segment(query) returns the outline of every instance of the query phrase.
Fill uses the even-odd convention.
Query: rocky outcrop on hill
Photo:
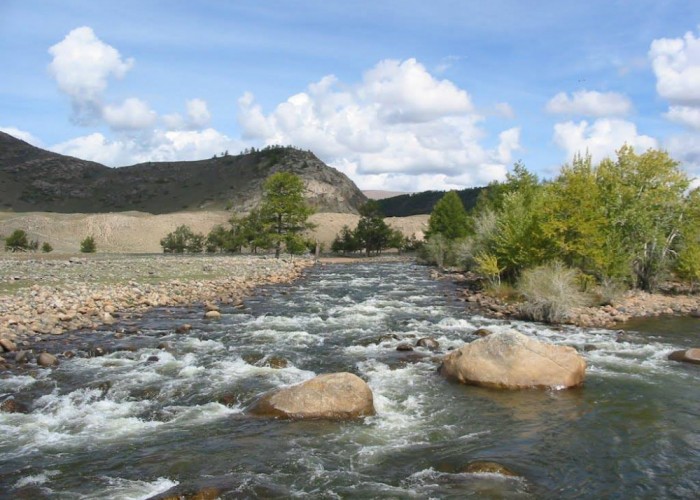
[[[240,212],[249,210],[259,204],[264,180],[271,174],[280,171],[290,171],[301,177],[305,183],[307,200],[320,212],[354,213],[367,199],[348,177],[319,160],[313,153],[290,147],[273,147],[238,155],[227,155],[199,161],[164,162],[150,162],[127,167],[110,168],[100,164],[42,150],[0,131],[0,210],[78,213],[122,212],[132,210],[157,214],[207,209],[212,210],[230,208]]]
[[[445,356],[439,372],[447,378],[467,384],[492,388],[511,389],[542,388],[559,389],[579,386],[584,382],[586,365],[584,360],[573,348],[544,343],[512,330],[506,332],[494,333],[476,340]]]

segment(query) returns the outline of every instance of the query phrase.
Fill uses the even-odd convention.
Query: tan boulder
[[[213,320],[222,318],[221,317],[221,313],[219,311],[215,311],[211,310],[213,311],[207,311],[204,316],[207,319]]]
[[[675,351],[668,355],[668,359],[670,360],[689,363],[694,364],[700,364],[700,348],[691,348],[691,349]]]
[[[354,374],[344,372],[321,375],[305,382],[268,393],[252,406],[250,412],[256,415],[280,418],[299,419],[326,419],[341,420],[354,419],[375,414],[372,391],[366,383]]]
[[[586,362],[573,348],[544,343],[512,330],[506,332],[494,333],[468,344],[444,357],[439,372],[447,378],[466,384],[505,389],[545,388],[563,389],[581,385],[585,377]]]

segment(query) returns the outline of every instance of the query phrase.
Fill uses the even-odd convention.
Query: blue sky
[[[221,152],[280,143],[311,149],[323,160],[348,174],[361,188],[409,191],[467,187],[501,179],[517,159],[542,176],[550,176],[577,151],[589,151],[598,161],[628,142],[640,151],[655,146],[667,149],[693,177],[700,175],[700,2],[688,1],[410,1],[189,1],[1,0],[0,5],[0,129],[54,151],[117,166],[147,161],[204,159]]]

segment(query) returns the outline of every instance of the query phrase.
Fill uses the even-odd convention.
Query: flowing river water
[[[149,498],[174,492],[191,493],[214,487],[223,498],[596,498],[697,498],[700,494],[700,367],[665,360],[670,351],[697,344],[700,320],[684,320],[665,328],[662,321],[632,324],[623,336],[611,330],[550,328],[537,324],[500,321],[468,314],[451,284],[430,279],[428,269],[405,262],[316,266],[294,285],[262,288],[239,309],[222,309],[221,321],[203,321],[201,308],[159,309],[139,320],[140,333],[114,340],[112,331],[81,337],[114,351],[103,356],[67,358],[55,369],[28,369],[0,375],[0,399],[11,395],[27,408],[25,413],[0,413],[0,498]],[[436,373],[436,357],[475,339],[474,330],[514,328],[545,341],[577,347],[589,363],[585,387],[566,391],[495,391],[449,383]],[[248,416],[245,409],[266,391],[308,379],[320,373],[350,371],[365,379],[373,390],[377,415],[355,422],[269,420]],[[474,460],[497,461],[521,476],[460,472]],[[396,352],[397,344],[428,336],[440,341],[440,351]],[[174,333],[183,322],[194,326],[187,334]]]

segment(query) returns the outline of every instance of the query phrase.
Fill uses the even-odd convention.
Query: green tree
[[[186,225],[182,225],[177,227],[174,231],[170,233],[160,240],[160,245],[162,246],[164,253],[199,253],[203,251],[205,242],[205,236],[199,233],[195,233]]]
[[[263,197],[260,212],[266,227],[269,237],[275,248],[275,257],[279,258],[284,243],[291,240],[291,236],[298,235],[313,226],[306,221],[313,211],[304,198],[304,185],[302,179],[289,172],[278,172],[268,177],[263,186]]]
[[[680,237],[687,219],[686,215],[692,208],[689,204],[690,198],[685,196],[690,182],[686,175],[678,168],[678,164],[663,151],[651,149],[638,156],[630,146],[624,146],[617,153],[616,161],[608,159],[601,162],[597,169],[597,177],[605,204],[606,217],[615,236],[630,261],[632,273],[638,287],[646,291],[653,291],[659,280],[669,269],[676,255],[675,251],[680,243]]]
[[[359,247],[364,249],[368,257],[372,252],[379,254],[383,249],[387,248],[392,235],[392,231],[385,222],[378,203],[374,200],[370,200],[360,208],[361,217],[354,232],[354,239]]]
[[[433,235],[437,234],[441,234],[449,240],[454,240],[466,237],[469,232],[469,220],[461,200],[455,191],[450,191],[443,196],[436,204],[430,216],[428,230],[426,234],[428,238]]]
[[[30,244],[26,231],[19,229],[15,229],[5,240],[5,250],[13,252],[26,251],[30,249]]]
[[[80,242],[80,253],[95,253],[97,248],[95,240],[93,236],[88,236]]]
[[[345,224],[332,243],[331,250],[335,253],[341,253],[345,254],[349,253],[353,253],[361,249],[361,247],[355,236],[355,232],[346,225]]]
[[[256,254],[259,248],[265,250],[272,247],[273,243],[268,232],[268,228],[260,210],[252,210],[247,217],[240,220],[241,228],[241,237],[244,245],[246,245],[252,253]]]

